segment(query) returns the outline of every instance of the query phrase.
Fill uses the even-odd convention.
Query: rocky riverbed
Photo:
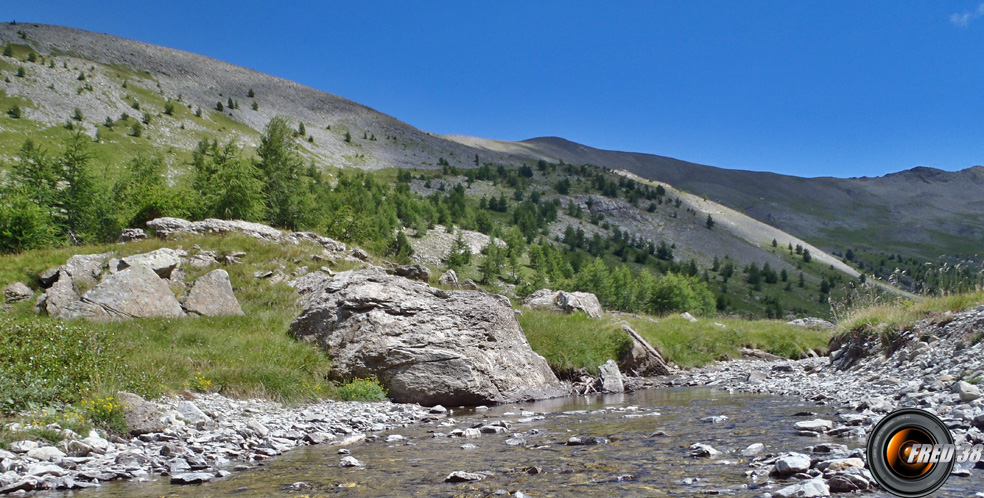
[[[49,429],[62,432],[65,440],[53,447],[29,440],[14,442],[9,451],[0,450],[0,494],[41,490],[64,490],[94,487],[109,481],[128,479],[144,480],[154,476],[166,476],[171,484],[195,484],[230,475],[232,470],[242,470],[299,446],[314,444],[347,445],[364,439],[368,433],[406,426],[426,416],[426,410],[415,404],[345,402],[327,402],[295,408],[286,408],[277,403],[259,400],[234,400],[213,393],[155,400],[146,409],[158,411],[144,422],[157,427],[139,436],[126,439],[116,437],[104,438],[94,432],[85,437],[52,425]],[[20,427],[15,424],[11,429],[16,432]]]

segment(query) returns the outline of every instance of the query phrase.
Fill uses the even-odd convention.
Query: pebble
[[[112,442],[93,432],[84,438],[67,430],[62,433],[68,438],[57,446],[43,446],[32,440],[12,441],[8,450],[0,450],[0,495],[21,491],[33,491],[40,486],[56,486],[60,489],[79,489],[118,479],[145,479],[154,474],[171,476],[170,481],[175,484],[195,484],[230,475],[228,469],[239,471],[249,469],[254,464],[303,445],[325,443],[345,445],[364,440],[367,432],[395,429],[417,421],[427,415],[428,409],[409,404],[350,402],[325,402],[297,408],[286,408],[279,403],[262,400],[236,400],[213,393],[193,395],[193,399],[164,398],[152,401],[166,422],[163,431],[130,438],[114,438]],[[29,428],[15,425],[9,431],[14,435]],[[340,447],[339,453],[346,456],[350,450]],[[198,423],[186,423],[195,418]]]

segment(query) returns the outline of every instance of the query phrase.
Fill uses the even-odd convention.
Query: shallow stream
[[[847,444],[851,449],[862,446],[861,441],[797,436],[792,424],[805,419],[796,413],[813,412],[818,417],[833,417],[833,408],[820,407],[791,398],[732,393],[706,388],[676,388],[642,391],[630,394],[558,399],[527,404],[496,406],[483,413],[458,409],[450,416],[458,423],[452,427],[439,427],[440,420],[371,436],[369,440],[344,447],[365,467],[340,469],[339,446],[311,446],[298,449],[254,467],[204,485],[184,487],[170,485],[166,477],[146,482],[117,482],[70,494],[49,494],[83,498],[229,496],[241,497],[292,496],[491,496],[498,491],[521,492],[532,497],[569,496],[661,496],[684,497],[715,495],[753,497],[768,491],[744,477],[749,468],[737,451],[755,443],[764,443],[767,453],[797,451],[820,442]],[[984,473],[976,470],[971,477],[952,477],[936,497],[966,498],[984,490]],[[505,434],[484,434],[476,438],[434,437],[434,433],[500,421],[512,423]],[[491,472],[485,480],[469,483],[444,483],[452,471]],[[689,446],[694,443],[707,443],[723,453],[715,458],[691,458]],[[609,444],[567,446],[570,436],[604,437]],[[726,415],[729,419],[720,423],[700,422],[701,417]],[[509,445],[506,440],[520,436],[526,444]],[[403,441],[385,442],[392,433],[405,437]],[[542,420],[518,422],[531,416],[532,411]],[[870,497],[889,497],[888,493],[868,493]]]

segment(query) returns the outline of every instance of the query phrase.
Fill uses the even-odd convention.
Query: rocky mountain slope
[[[601,150],[555,137],[536,138],[520,142],[508,142],[447,135],[450,140],[492,152],[580,164],[585,163],[626,170],[642,177],[664,182],[708,198],[790,233],[796,234],[828,250],[863,247],[888,252],[893,251],[933,258],[942,254],[973,254],[979,251],[984,223],[984,167],[977,166],[956,172],[920,167],[876,178],[805,178],[769,173],[723,169],[650,154]]]
[[[0,104],[6,111],[17,105],[21,118],[0,118],[0,157],[14,158],[25,136],[51,140],[66,133],[65,127],[80,128],[101,142],[95,155],[108,164],[123,162],[138,153],[163,154],[173,172],[180,173],[199,139],[232,140],[249,147],[256,146],[263,127],[277,114],[304,125],[300,143],[308,159],[321,167],[400,168],[476,167],[476,163],[516,165],[540,160],[607,167],[696,193],[701,197],[674,190],[696,222],[684,223],[663,213],[653,215],[620,200],[580,195],[562,196],[562,203],[575,203],[640,237],[676,243],[678,259],[694,259],[708,266],[714,256],[729,255],[744,265],[753,262],[793,270],[788,261],[762,250],[772,240],[808,247],[815,258],[854,278],[858,272],[820,249],[844,251],[851,246],[936,257],[941,252],[970,252],[980,240],[983,168],[951,173],[920,169],[873,179],[802,178],[720,169],[653,155],[605,151],[555,138],[507,142],[457,136],[436,136],[355,102],[286,80],[195,54],[66,27],[20,23],[0,25],[0,42],[11,49],[11,56],[0,58]],[[597,231],[585,223],[563,217],[551,234],[572,223],[582,227],[589,236]],[[713,214],[721,222],[714,232],[700,229],[705,214]],[[130,130],[143,121],[141,134]]]

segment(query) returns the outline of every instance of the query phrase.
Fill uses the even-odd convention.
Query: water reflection
[[[749,469],[737,452],[753,443],[764,443],[767,452],[797,451],[822,441],[861,446],[859,441],[797,437],[792,427],[797,412],[810,411],[820,417],[833,415],[830,408],[806,404],[792,398],[731,393],[705,388],[681,388],[643,391],[626,394],[548,400],[529,404],[496,406],[483,413],[471,408],[454,408],[453,418],[459,422],[455,427],[422,424],[380,435],[375,440],[349,446],[350,454],[366,464],[364,468],[339,468],[338,446],[304,447],[250,470],[205,485],[186,488],[170,486],[165,478],[149,483],[114,483],[73,494],[81,498],[187,496],[394,496],[489,496],[501,491],[519,491],[534,497],[601,495],[636,496],[705,496],[709,493],[745,497],[758,496],[767,490],[751,485],[743,473]],[[434,437],[436,433],[506,420],[512,424],[505,434],[485,434],[477,438]],[[984,487],[979,471],[969,478],[952,477],[938,497],[967,497]],[[486,479],[472,483],[444,483],[446,475],[458,471],[490,473]],[[706,443],[724,453],[716,458],[691,458],[689,447],[692,443]],[[587,446],[566,446],[570,436],[604,437],[610,444]],[[701,423],[701,418],[723,415],[729,418],[721,423]],[[387,434],[401,434],[405,441],[384,442]],[[508,439],[522,439],[523,445],[506,444]],[[528,411],[545,417],[533,421]],[[891,495],[879,493],[866,496],[887,497]]]

